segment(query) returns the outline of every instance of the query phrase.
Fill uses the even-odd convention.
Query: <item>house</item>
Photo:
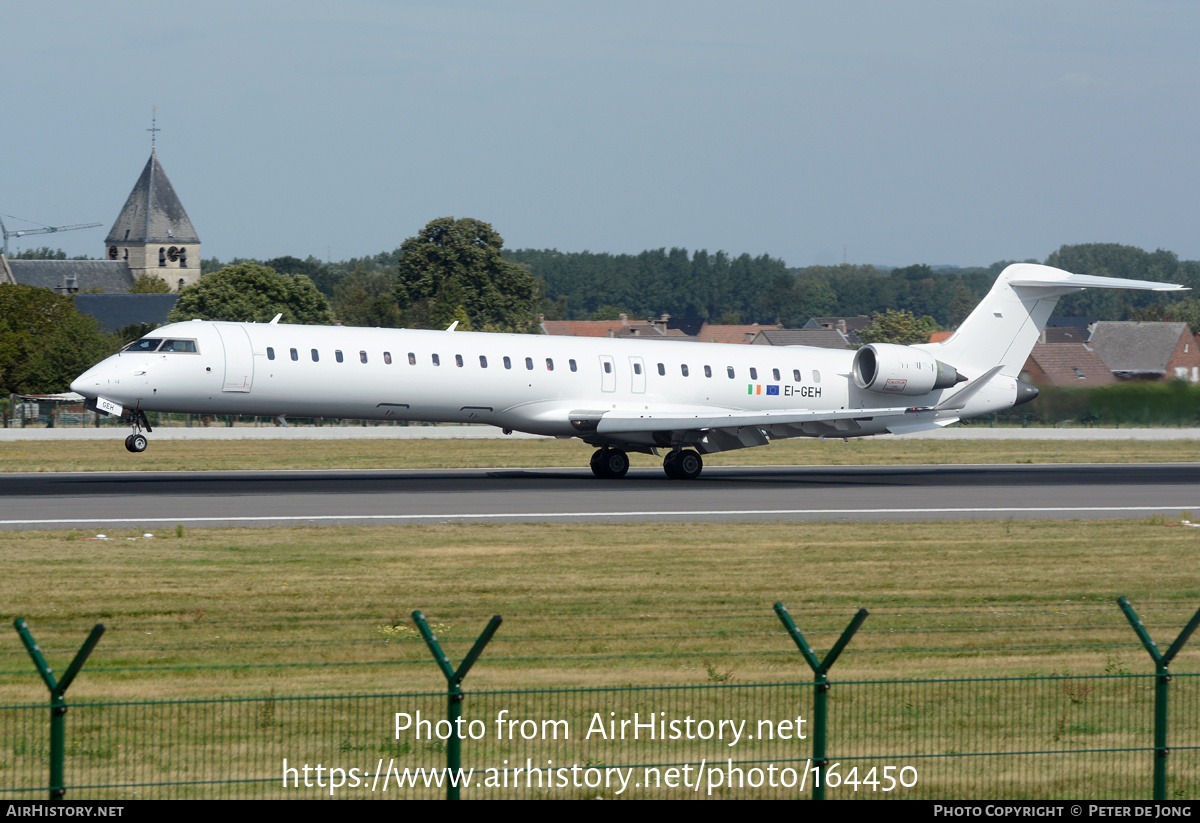
[[[695,340],[679,329],[669,327],[670,316],[665,313],[659,320],[630,320],[626,314],[622,313],[617,320],[579,321],[557,320],[549,320],[539,317],[539,328],[542,334],[565,336],[588,337],[627,338],[631,337],[682,341]]]
[[[759,332],[751,343],[755,345],[796,346],[805,346],[836,349],[850,349],[857,341],[857,336],[851,341],[847,334],[835,328],[805,328],[801,329],[785,329],[773,330],[769,329]]]
[[[1023,368],[1021,379],[1039,386],[1089,386],[1110,384],[1117,381],[1112,372],[1097,352],[1089,344],[1078,342],[1038,342],[1034,346]]]
[[[1089,343],[1117,378],[1151,380],[1183,379],[1193,383],[1200,382],[1200,353],[1194,335],[1184,322],[1100,321],[1094,324]]]
[[[784,326],[778,325],[740,324],[713,324],[705,322],[697,334],[697,339],[702,342],[710,342],[734,344],[750,344],[761,331],[770,330],[782,330]]]

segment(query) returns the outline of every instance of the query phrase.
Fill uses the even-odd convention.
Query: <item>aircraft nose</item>
[[[81,395],[92,397],[96,396],[96,386],[98,382],[96,378],[98,366],[93,366],[75,379],[70,385],[71,391]]]

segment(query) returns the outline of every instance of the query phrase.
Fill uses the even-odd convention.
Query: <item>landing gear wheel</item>
[[[695,479],[701,474],[703,467],[703,461],[701,455],[697,452],[693,450],[685,450],[680,453],[676,463],[679,478],[687,480]]]
[[[143,434],[138,433],[128,435],[125,441],[125,446],[128,451],[135,453],[140,453],[145,451],[148,445],[147,439]]]
[[[671,451],[664,457],[663,464],[664,471],[667,477],[671,479],[681,479],[679,472],[678,463],[679,451]]]
[[[664,471],[670,479],[695,479],[701,473],[703,466],[702,458],[698,452],[692,450],[672,451],[664,459],[663,465]]]
[[[619,449],[609,449],[605,448],[595,452],[590,461],[591,470],[596,477],[606,479],[618,479],[624,477],[629,468],[629,462],[627,454]]]

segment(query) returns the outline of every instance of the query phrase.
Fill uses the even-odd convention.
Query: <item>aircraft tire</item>
[[[663,462],[663,468],[667,477],[671,479],[681,479],[679,472],[679,451],[672,451],[665,456]]]
[[[701,473],[703,469],[703,461],[701,455],[697,452],[693,450],[685,450],[680,452],[675,462],[676,478],[681,479],[689,480],[697,478]]]
[[[148,445],[148,441],[145,435],[140,434],[132,434],[126,438],[126,448],[131,452],[136,453],[140,453],[145,451]]]
[[[604,454],[604,449],[599,449],[592,455],[590,462],[590,467],[593,474],[598,478],[605,478],[603,462]]]
[[[603,476],[607,479],[619,479],[624,477],[628,471],[629,467],[629,460],[627,454],[623,450],[617,449],[607,449],[603,451],[602,464]]]

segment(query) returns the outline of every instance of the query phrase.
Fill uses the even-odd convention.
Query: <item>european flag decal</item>
[[[779,396],[779,385],[768,385],[766,393],[768,395]]]

